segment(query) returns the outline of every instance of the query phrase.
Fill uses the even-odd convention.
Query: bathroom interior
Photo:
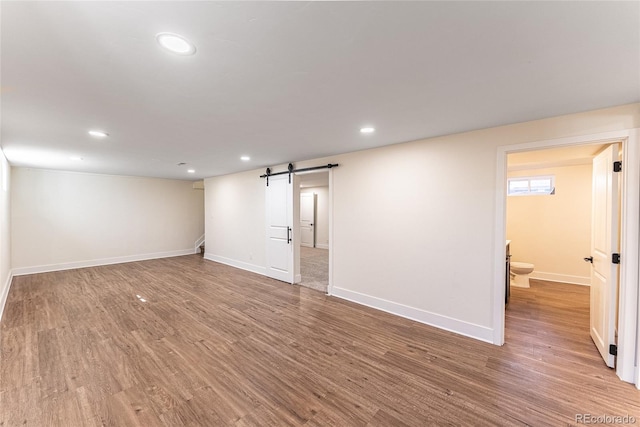
[[[575,309],[586,313],[587,320],[585,328],[589,330],[589,286],[591,282],[591,264],[584,259],[591,257],[592,207],[592,180],[593,158],[612,144],[587,144],[567,147],[508,154],[506,221],[507,250],[509,263],[507,322],[526,321],[514,314],[514,304],[526,300],[530,310],[526,317],[535,317],[535,308],[543,304],[558,304],[554,309],[563,310]],[[540,290],[546,292],[544,298],[537,298],[535,293]],[[616,144],[616,151],[620,149]]]
[[[604,148],[601,144],[578,146],[508,154],[508,185],[506,233],[509,244],[511,271],[511,287],[529,288],[528,279],[533,279],[588,286],[590,282],[590,265],[583,260],[590,255],[591,242],[592,160]],[[527,191],[528,184],[532,190]]]

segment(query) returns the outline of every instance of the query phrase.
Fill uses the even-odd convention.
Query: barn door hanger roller
[[[266,173],[260,176],[260,178],[266,178],[266,185],[269,186],[269,177],[278,175],[287,174],[289,175],[289,185],[291,182],[291,177],[292,173],[309,171],[323,169],[330,169],[339,166],[339,164],[329,164],[321,166],[312,167],[297,169],[295,169],[293,164],[289,163],[286,171],[272,173],[271,169],[269,168],[266,169]]]

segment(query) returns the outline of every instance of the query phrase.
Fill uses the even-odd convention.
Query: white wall
[[[328,187],[312,187],[300,189],[300,193],[311,193],[316,194],[316,216],[314,226],[315,226],[316,240],[316,247],[321,248],[328,249],[329,241],[329,194]]]
[[[1,149],[0,150],[0,320],[2,317],[3,309],[5,304],[9,289],[11,278],[11,251],[10,206],[11,184],[11,169]]]
[[[555,175],[555,195],[511,196],[507,197],[507,238],[512,241],[510,247],[512,261],[528,262],[535,264],[534,278],[587,285],[590,283],[590,265],[582,260],[590,254],[591,232],[592,164],[517,171],[509,172],[508,177],[546,175]]]
[[[242,173],[217,177],[205,180],[205,218],[206,250],[205,257],[209,258],[214,257],[218,261],[230,264],[252,271],[264,273],[266,266],[265,244],[266,236],[265,223],[266,219],[265,206],[265,181],[259,177],[263,172],[250,171]]]
[[[202,190],[194,190],[190,181],[104,175],[21,168],[12,168],[12,259],[14,274],[28,273],[194,253],[194,244],[204,231],[204,195]]]
[[[493,298],[495,229],[497,146],[640,127],[640,103],[614,108],[447,136],[296,163],[298,168],[334,163],[341,165],[333,170],[333,263],[332,294],[487,341],[493,342]],[[258,271],[264,271],[265,247],[264,211],[264,180],[258,178],[263,169],[210,179],[205,180],[207,258]],[[276,172],[287,169],[285,164],[272,168]]]

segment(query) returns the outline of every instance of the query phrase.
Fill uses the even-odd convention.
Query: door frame
[[[512,153],[587,144],[620,142],[622,147],[622,172],[620,237],[620,251],[621,255],[618,321],[618,347],[616,373],[622,380],[633,383],[640,389],[640,373],[635,364],[636,354],[640,354],[640,343],[637,326],[639,301],[639,276],[638,267],[640,263],[640,146],[640,129],[625,130],[499,146],[497,150],[496,177],[496,207],[494,253],[494,282],[492,299],[493,311],[493,344],[504,345],[505,307],[504,301],[505,295],[504,277],[506,273],[504,260],[506,255],[506,205],[507,155]]]
[[[333,234],[334,213],[333,202],[333,168],[329,168],[325,170],[317,170],[301,172],[296,172],[295,175],[302,175],[328,173],[328,218],[329,240],[328,278],[327,295],[332,295],[333,285],[333,241],[334,243]],[[296,280],[295,284],[301,282],[300,266],[300,239],[296,239],[294,262],[294,276]],[[299,212],[300,187],[297,184],[294,188],[294,200],[298,200],[297,207]]]

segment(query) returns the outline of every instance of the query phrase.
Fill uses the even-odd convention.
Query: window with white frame
[[[509,196],[530,195],[551,195],[555,194],[555,177],[552,175],[547,175],[545,176],[518,177],[508,178],[508,184],[507,191]]]

